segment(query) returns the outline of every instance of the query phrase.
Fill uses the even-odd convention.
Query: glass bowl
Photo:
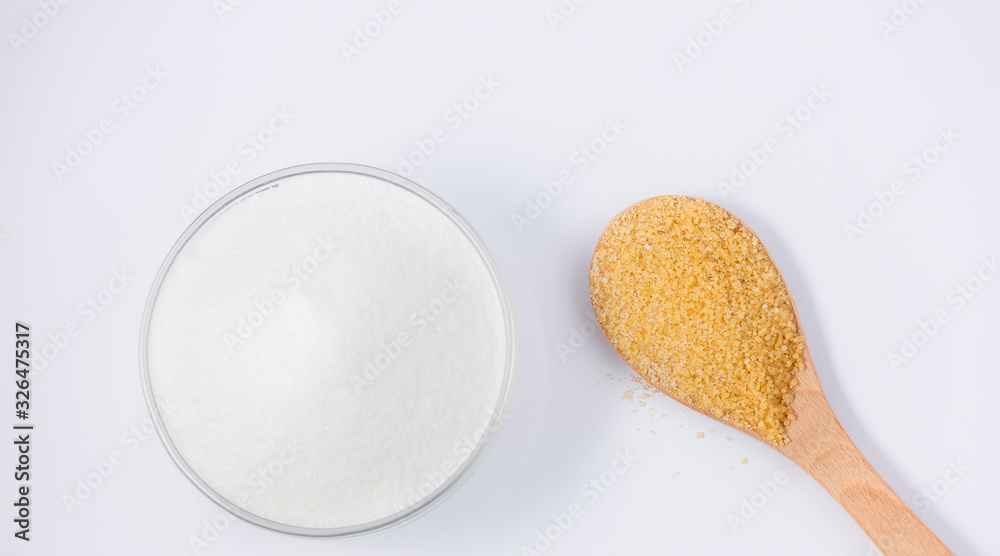
[[[205,210],[186,230],[172,248],[158,272],[145,305],[140,336],[140,356],[141,380],[147,405],[159,436],[172,459],[191,482],[221,507],[244,520],[272,530],[295,535],[317,537],[350,537],[370,534],[390,529],[422,515],[443,501],[464,483],[482,460],[502,423],[502,416],[509,394],[515,366],[515,327],[509,295],[495,263],[482,241],[467,221],[451,206],[442,199],[411,181],[389,172],[370,167],[351,164],[320,163],[297,166],[276,171],[253,180],[225,195]],[[269,188],[278,187],[288,178],[313,173],[348,173],[371,177],[400,188],[417,196],[440,212],[462,231],[486,267],[499,301],[506,341],[506,349],[502,383],[498,397],[485,428],[468,455],[447,478],[430,492],[418,494],[419,498],[404,509],[369,522],[339,527],[307,527],[275,521],[250,512],[234,501],[219,493],[200,476],[185,459],[171,437],[170,427],[165,419],[168,410],[158,404],[150,376],[149,353],[149,339],[150,327],[159,294],[178,256],[205,225],[224,214],[228,209]]]

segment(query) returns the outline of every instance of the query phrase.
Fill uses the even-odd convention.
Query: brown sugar
[[[650,198],[632,206],[614,218],[602,234],[593,257],[590,272],[590,292],[597,320],[616,350],[636,370],[661,390],[713,416],[760,435],[766,441],[779,446],[788,441],[784,428],[794,417],[790,408],[795,371],[802,368],[803,339],[797,327],[792,302],[780,274],[757,237],[726,210],[705,200],[676,196]]]

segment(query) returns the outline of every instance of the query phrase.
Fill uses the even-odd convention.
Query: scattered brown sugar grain
[[[760,435],[766,441],[779,446],[788,441],[784,428],[794,417],[790,409],[795,371],[802,368],[802,339],[795,320],[791,300],[781,276],[756,236],[721,207],[700,199],[666,195],[639,202],[618,215],[601,234],[590,268],[590,291],[596,317],[614,347],[632,367],[659,388],[709,414]]]

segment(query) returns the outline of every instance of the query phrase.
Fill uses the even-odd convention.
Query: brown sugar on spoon
[[[794,309],[781,276],[758,238],[726,210],[700,199],[666,195],[640,202],[615,217],[603,232],[595,251],[590,269],[591,297],[596,316],[614,347],[635,370],[660,389],[706,413],[757,435],[770,444],[781,447],[789,440],[784,429],[795,418],[790,407],[796,372],[802,368],[803,337],[797,327]]]
[[[639,202],[616,216],[603,232],[592,259],[590,274],[591,298],[599,324],[615,349],[634,370],[670,397],[721,421],[727,422],[770,444],[817,480],[862,527],[885,556],[954,556],[947,546],[919,519],[872,467],[841,426],[823,392],[793,303],[778,269],[751,228],[724,209],[704,200],[666,195]]]

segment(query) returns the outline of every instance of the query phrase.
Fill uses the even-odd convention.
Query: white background
[[[996,345],[1000,280],[987,281],[962,307],[948,293],[977,274],[982,258],[1000,254],[996,153],[1000,147],[1000,5],[990,1],[907,3],[890,30],[895,1],[586,2],[559,22],[546,17],[560,2],[400,2],[401,9],[358,54],[343,50],[388,2],[247,1],[227,12],[211,2],[72,2],[48,18],[36,1],[15,0],[0,7],[2,152],[0,171],[0,322],[11,345],[15,319],[31,324],[35,349],[54,354],[32,382],[31,542],[13,539],[13,432],[0,452],[0,554],[192,554],[192,538],[206,543],[200,554],[521,554],[525,546],[546,554],[875,554],[866,536],[822,488],[771,449],[656,394],[643,407],[622,399],[631,372],[598,333],[572,354],[558,349],[592,318],[586,287],[589,257],[600,231],[615,214],[637,200],[660,194],[688,194],[718,202],[751,224],[773,254],[795,295],[823,385],[846,430],[889,483],[958,554],[1000,554],[997,533]],[[483,465],[459,492],[425,517],[379,536],[343,541],[292,538],[228,518],[181,474],[157,439],[141,432],[147,415],[138,377],[138,336],[143,305],[156,271],[187,223],[180,210],[200,192],[212,198],[266,172],[307,162],[355,162],[392,170],[439,126],[446,138],[409,177],[452,203],[472,223],[494,254],[511,291],[518,325],[519,363],[507,420]],[[888,357],[942,309],[948,322],[896,372]],[[779,147],[736,191],[723,196],[718,185],[771,137]],[[512,220],[564,170],[574,182],[520,231]],[[639,457],[593,504],[579,488],[610,468],[618,450]],[[275,108],[295,117],[252,161],[238,148],[268,123]],[[858,236],[844,232],[896,179],[907,189]],[[608,117],[628,126],[585,170],[573,153],[600,135]],[[75,169],[54,170],[104,117],[115,126]],[[499,85],[456,130],[445,117],[490,75]],[[78,310],[121,270],[133,278],[97,315]],[[124,460],[69,511],[66,502],[115,450]],[[585,512],[549,546],[535,538],[574,502]],[[0,394],[0,427],[14,424],[13,374],[8,360]],[[911,158],[932,147],[940,128],[958,136],[917,174]],[[734,531],[728,520],[750,499],[768,502]],[[232,160],[240,165],[222,192],[205,185]],[[137,89],[150,67],[167,73],[153,89]],[[126,115],[116,102],[122,94],[143,97]],[[790,479],[774,493],[765,483],[783,469]],[[55,344],[68,323],[80,327],[64,348]],[[833,94],[805,109],[814,87]],[[681,61],[690,39],[706,44]],[[799,108],[799,128],[780,123]],[[34,34],[22,17],[45,23]],[[948,465],[967,468],[955,482]],[[925,488],[938,500],[914,499]],[[205,524],[230,523],[218,533]]]

